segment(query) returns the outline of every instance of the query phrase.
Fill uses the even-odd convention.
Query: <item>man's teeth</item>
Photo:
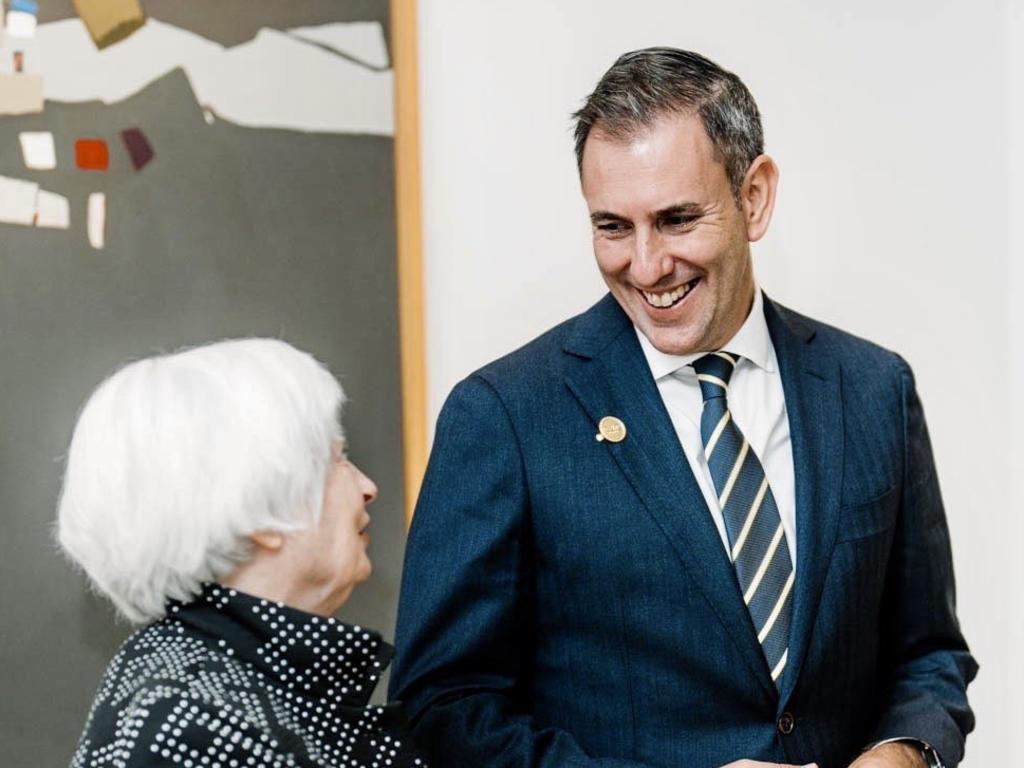
[[[663,308],[670,306],[682,298],[696,285],[696,281],[692,281],[681,286],[673,291],[662,293],[655,293],[642,291],[648,303],[656,307]]]

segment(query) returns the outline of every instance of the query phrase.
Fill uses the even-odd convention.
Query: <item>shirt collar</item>
[[[774,372],[775,364],[770,337],[764,313],[763,294],[755,284],[753,305],[744,323],[733,337],[722,349],[738,355],[768,372]],[[682,355],[673,355],[662,352],[655,348],[639,328],[633,326],[650,369],[655,380],[659,380],[687,366],[712,350]]]
[[[166,621],[179,621],[204,635],[217,651],[251,664],[286,688],[307,695],[332,698],[353,706],[365,706],[377,682],[392,658],[393,650],[376,632],[331,618],[316,616],[280,603],[262,599],[213,583],[203,585],[203,592],[190,603],[169,601]]]

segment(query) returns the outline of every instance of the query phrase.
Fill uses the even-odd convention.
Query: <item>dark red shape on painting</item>
[[[137,128],[130,128],[121,132],[121,137],[130,156],[134,168],[137,172],[147,165],[154,157],[154,152],[147,138],[141,129]]]

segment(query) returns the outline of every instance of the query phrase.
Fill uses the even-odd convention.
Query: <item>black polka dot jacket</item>
[[[394,652],[377,633],[332,619],[319,617],[216,585],[207,585],[196,601],[169,604],[167,617],[134,633],[116,654],[103,678],[70,768],[134,768],[156,766],[183,768],[241,768],[273,766],[360,768],[397,768],[420,765],[398,705],[368,706],[368,699]]]

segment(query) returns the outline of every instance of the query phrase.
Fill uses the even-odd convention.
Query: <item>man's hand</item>
[[[889,742],[873,748],[863,753],[851,764],[850,768],[928,768],[920,749],[910,744],[898,742]]]
[[[780,764],[749,760],[744,759],[731,763],[721,768],[818,768],[817,763],[812,763],[799,766],[788,764]]]

